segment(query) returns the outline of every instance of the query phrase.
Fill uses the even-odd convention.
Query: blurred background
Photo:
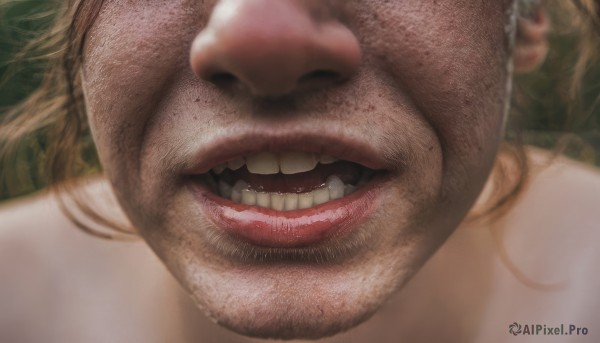
[[[577,34],[565,32],[550,35],[551,51],[544,65],[537,71],[516,77],[515,94],[507,138],[515,140],[519,137],[526,143],[552,149],[558,145],[564,148],[566,154],[587,163],[600,165],[600,111],[598,107],[600,88],[600,69],[594,65],[586,72],[582,89],[576,102],[569,94],[570,81],[574,71],[573,66],[580,52]],[[36,88],[40,81],[44,70],[43,59],[32,56],[25,59],[16,57],[28,41],[41,31],[47,30],[52,20],[52,8],[55,2],[44,0],[0,0],[0,117],[7,108],[23,99]],[[36,161],[36,150],[32,149],[25,159],[26,164],[14,168],[29,174],[28,181],[9,192],[9,187],[0,187],[0,201],[30,193],[44,187],[44,181],[38,176],[40,168]],[[4,171],[0,169],[0,181]]]

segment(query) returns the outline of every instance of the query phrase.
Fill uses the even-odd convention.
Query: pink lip
[[[342,198],[308,209],[284,212],[236,203],[212,193],[206,186],[198,183],[192,183],[191,189],[208,219],[219,229],[238,239],[260,247],[275,248],[299,248],[314,245],[349,234],[368,218],[373,213],[379,194],[383,191],[385,180],[376,178],[355,192]]]
[[[311,246],[344,236],[356,229],[374,212],[379,195],[385,191],[385,185],[402,167],[384,157],[367,137],[356,137],[346,134],[344,130],[322,127],[309,132],[281,127],[274,127],[269,129],[255,130],[238,130],[230,129],[226,133],[212,137],[210,143],[197,149],[183,167],[183,175],[192,176],[207,173],[212,168],[236,157],[262,151],[280,152],[293,151],[327,154],[340,159],[357,163],[374,170],[388,172],[388,177],[378,173],[375,178],[352,194],[336,200],[308,209],[285,212],[240,204],[221,197],[213,193],[207,186],[195,181],[190,181],[190,188],[206,217],[221,231],[241,240],[256,246],[271,248],[295,248]]]

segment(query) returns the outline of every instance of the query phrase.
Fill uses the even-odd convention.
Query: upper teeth
[[[222,173],[224,169],[228,168],[232,170],[236,170],[240,168],[245,164],[249,172],[256,174],[261,174],[265,175],[281,173],[286,174],[295,174],[309,171],[314,169],[318,163],[325,164],[335,163],[338,160],[328,155],[319,155],[311,153],[291,152],[282,153],[260,152],[243,157],[239,157],[211,169],[217,174]]]

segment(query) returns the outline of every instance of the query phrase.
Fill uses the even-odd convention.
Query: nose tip
[[[214,9],[208,24],[198,35],[192,45],[190,56],[191,67],[198,76],[221,87],[233,84],[239,84],[257,96],[276,96],[288,94],[300,90],[323,87],[348,79],[358,68],[361,55],[358,40],[348,28],[332,16],[327,18],[313,14],[324,12],[302,7],[301,1],[277,0],[222,0]],[[316,4],[328,2],[317,1]]]

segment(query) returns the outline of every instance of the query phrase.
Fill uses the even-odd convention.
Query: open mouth
[[[210,171],[199,176],[202,181],[206,183],[214,194],[237,203],[280,211],[292,211],[308,209],[340,199],[351,194],[368,183],[375,176],[377,172],[359,164],[342,160],[323,154],[296,152],[284,152],[280,153],[266,152],[260,152],[237,157],[217,166],[213,167]]]
[[[189,178],[189,188],[204,217],[213,225],[202,230],[209,230],[210,237],[220,237],[226,240],[215,244],[220,246],[231,243],[238,250],[249,244],[253,247],[285,249],[321,246],[336,246],[343,240],[371,234],[369,230],[361,228],[363,223],[372,217],[381,203],[380,195],[393,191],[391,184],[401,173],[395,164],[385,159],[381,153],[367,142],[341,135],[333,136],[321,132],[301,133],[282,130],[263,130],[262,132],[250,131],[235,134],[227,133],[196,150],[184,172]]]

